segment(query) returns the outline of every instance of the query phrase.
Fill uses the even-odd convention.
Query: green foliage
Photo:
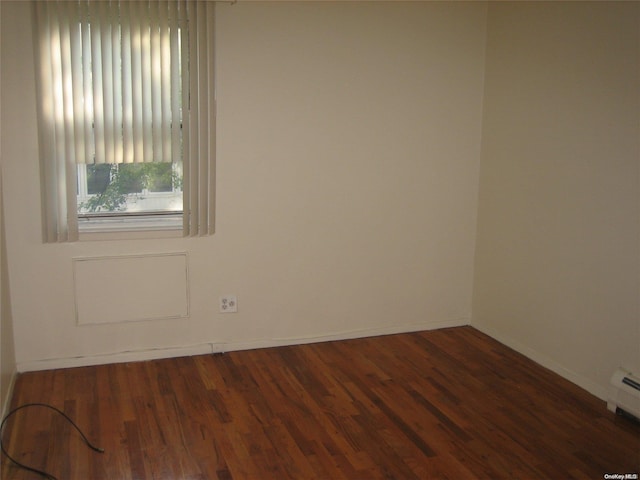
[[[143,190],[158,192],[170,191],[174,188],[178,189],[182,188],[182,177],[175,170],[170,163],[139,163],[137,164],[116,164],[87,166],[87,172],[94,187],[95,191],[89,191],[94,195],[88,200],[80,204],[81,209],[90,212],[112,212],[123,211],[126,207],[127,200],[133,196],[140,198]],[[99,175],[106,176],[106,179],[100,179]]]

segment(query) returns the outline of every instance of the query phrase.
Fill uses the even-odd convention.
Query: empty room
[[[112,1],[2,0],[0,4],[0,434],[2,479],[152,480],[379,479],[638,479],[640,467],[640,1]]]

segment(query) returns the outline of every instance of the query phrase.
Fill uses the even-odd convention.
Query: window
[[[90,164],[77,166],[77,210],[80,231],[91,232],[119,229],[174,230],[182,227],[182,176],[179,164],[166,162],[158,163],[150,163]]]
[[[182,228],[185,235],[207,235],[213,232],[215,136],[215,116],[213,48],[214,3],[194,0],[100,2],[81,0],[72,2],[58,1],[36,1],[36,46],[44,237],[47,242],[76,241],[81,231],[123,229]]]

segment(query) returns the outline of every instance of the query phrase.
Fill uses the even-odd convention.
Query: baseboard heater
[[[607,403],[607,408],[614,413],[633,416],[640,421],[640,378],[623,369],[619,368],[614,373],[611,378],[610,394]]]

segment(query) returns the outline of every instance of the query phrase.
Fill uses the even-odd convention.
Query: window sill
[[[169,216],[129,217],[91,218],[79,218],[79,241],[90,240],[133,239],[168,238],[177,238],[183,236],[183,228],[182,215],[173,215]]]

